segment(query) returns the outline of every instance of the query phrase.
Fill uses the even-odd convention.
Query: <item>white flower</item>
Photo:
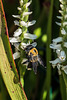
[[[34,42],[31,44],[30,43],[29,41],[29,43],[25,44],[27,43],[21,43],[21,48],[24,50],[28,45],[32,45],[34,47],[36,47],[37,43],[35,42]]]
[[[67,49],[67,42],[64,42],[64,47],[66,47]]]
[[[57,67],[59,75],[61,75],[61,65],[59,64],[57,64]]]
[[[25,44],[27,43],[21,43],[21,48],[24,50],[29,44],[30,46],[30,41],[29,43]]]
[[[54,22],[59,26],[61,26],[61,23],[57,22]]]
[[[65,1],[63,0],[58,0],[63,4],[65,4]]]
[[[59,14],[60,12],[63,16],[63,11],[59,10]]]
[[[66,35],[66,32],[64,28],[61,29],[61,34]]]
[[[60,4],[61,9],[63,10],[64,9],[64,5]]]
[[[16,49],[20,51],[19,46],[21,44],[17,43],[13,43],[13,45],[14,45]]]
[[[65,52],[64,51],[56,50],[57,55],[59,59],[63,62],[65,61],[66,57]]]
[[[15,20],[14,23],[15,25],[19,26],[19,21]]]
[[[33,25],[37,22],[34,20],[30,22],[20,21],[20,25],[27,27],[28,27]],[[15,20],[14,23],[15,25],[19,26],[19,21]]]
[[[14,36],[13,34],[14,37],[18,37],[20,34],[21,36],[22,30],[23,29],[19,28],[14,32]]]
[[[58,16],[57,17],[58,19],[62,19],[64,17]]]
[[[24,58],[21,63],[22,64],[26,65],[27,67],[29,63],[28,60],[28,59]]]
[[[59,55],[59,59],[63,62],[65,61],[66,57],[66,55],[64,51],[61,51]]]
[[[67,19],[67,14],[63,17],[66,19]]]
[[[26,16],[32,14],[32,12],[25,12],[24,11],[23,16]]]
[[[63,22],[63,26],[67,26],[67,22]]]
[[[20,25],[27,27],[34,25],[36,22],[34,19],[33,21],[29,22],[20,21]]]
[[[54,49],[61,50],[61,44],[50,44],[50,48],[56,50]]]
[[[23,0],[20,0],[20,4],[22,7],[23,3]]]
[[[36,41],[35,43],[34,41],[31,45],[34,47],[38,46],[37,45]]]
[[[67,9],[66,7],[66,11],[67,13]]]
[[[28,33],[24,33],[24,38],[28,39],[32,39],[33,40],[37,38],[37,36],[33,34]]]
[[[60,54],[60,50],[58,49],[57,48],[56,52],[59,57]]]
[[[20,19],[20,15],[12,15],[13,17],[18,18]]]
[[[27,23],[25,21],[21,21],[20,24],[21,25],[27,27]]]
[[[16,8],[20,11],[23,10],[19,7]]]
[[[19,58],[20,56],[20,52],[15,52],[13,55],[14,60]]]
[[[15,37],[10,38],[12,37],[9,38],[11,43],[14,43],[21,42],[20,38],[19,37],[15,38]]]
[[[61,62],[59,58],[54,59],[56,60],[50,61],[48,62],[52,63],[53,68],[55,68],[55,67],[58,63],[62,63]]]
[[[29,1],[29,2],[25,4],[27,10],[27,6],[28,8],[29,6],[32,2],[32,0]]]
[[[67,9],[65,5],[66,5],[67,1],[65,0],[58,0],[62,3],[60,4],[61,10],[59,10],[59,12],[61,15],[62,16],[57,16],[58,19],[61,19],[61,22],[60,23],[56,22],[57,25],[61,26],[61,31],[62,37],[59,37],[55,39],[53,39],[53,44],[50,44],[50,48],[54,49],[56,52],[58,58],[54,59],[56,60],[50,61],[50,64],[51,62],[53,67],[57,66],[58,72],[60,76],[62,72],[62,69],[65,73],[66,75],[67,73],[67,65],[65,66],[64,67],[65,63],[62,63],[67,61],[65,61],[66,59],[66,53],[65,55],[66,51],[63,51],[65,46],[67,49],[67,42],[63,42],[67,40],[63,40],[67,38],[65,38],[67,33],[66,31],[67,23],[66,19],[67,21],[67,16],[66,12],[67,14]]]
[[[67,65],[65,66],[63,66],[62,69],[65,73],[66,75],[67,73]]]
[[[62,37],[57,37],[59,38],[56,38],[52,40],[54,44],[55,43],[56,44],[63,41]]]

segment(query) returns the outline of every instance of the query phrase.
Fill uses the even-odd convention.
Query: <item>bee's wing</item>
[[[36,74],[37,74],[37,70],[38,62],[32,62],[33,70],[35,73]]]
[[[44,67],[45,67],[45,65],[40,56],[39,54],[38,57],[38,61],[40,64],[41,65]]]

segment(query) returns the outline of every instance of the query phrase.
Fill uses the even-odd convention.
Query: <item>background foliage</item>
[[[28,100],[64,100],[64,96],[63,92],[64,92],[63,88],[62,85],[60,89],[60,84],[64,84],[62,82],[62,77],[61,75],[60,80],[59,82],[59,77],[56,69],[52,70],[54,69],[50,66],[49,61],[50,59],[54,59],[56,55],[52,54],[49,48],[49,44],[51,43],[51,39],[58,37],[60,35],[59,32],[60,28],[55,23],[55,21],[60,21],[56,18],[57,14],[58,16],[59,14],[58,10],[60,9],[59,6],[59,0],[54,0],[54,3],[53,0],[32,0],[32,5],[31,3],[30,10],[34,11],[33,12],[33,13],[29,18],[30,20],[35,19],[37,21],[35,25],[29,28],[29,32],[32,33],[36,34],[37,35],[37,39],[36,42],[38,43],[37,48],[45,64],[45,65],[47,68],[45,69],[41,66],[39,64],[38,68],[38,72],[36,76],[33,71],[27,71],[26,69],[26,72],[24,76],[24,89],[27,96]],[[7,22],[9,34],[9,36],[12,36],[14,32],[17,28],[18,27],[13,24],[14,18],[12,16],[13,14],[17,14],[18,13],[17,8],[19,5],[19,0],[3,0],[3,4],[5,12],[5,14]],[[9,95],[5,86],[1,75],[0,76],[0,100],[11,100]],[[14,48],[12,45],[12,47],[14,53]],[[17,63],[18,62],[20,61],[16,61],[16,65]],[[17,69],[19,69],[18,67]]]

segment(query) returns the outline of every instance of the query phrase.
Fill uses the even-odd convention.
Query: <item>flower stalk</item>
[[[52,64],[53,68],[57,67],[59,75],[63,74],[62,75],[65,83],[66,89],[66,100],[67,100],[67,0],[59,0],[60,2],[60,6],[61,10],[59,10],[59,12],[61,15],[62,16],[57,16],[57,18],[61,20],[61,23],[56,22],[56,24],[60,26],[61,28],[60,29],[61,37],[59,37],[55,39],[53,39],[53,43],[51,45],[50,43],[50,48],[53,49],[56,54],[57,58],[54,60],[49,62]]]
[[[20,78],[23,76],[24,76],[24,75],[26,68],[24,67],[27,65],[23,65],[22,62],[23,62],[25,58],[23,57],[25,57],[24,52],[25,51],[23,51],[26,46],[30,45],[31,44],[34,48],[37,44],[37,43],[33,41],[38,37],[36,35],[29,33],[28,28],[29,27],[35,24],[37,22],[35,20],[31,21],[28,20],[30,14],[32,14],[32,10],[31,12],[28,7],[29,7],[32,1],[30,0],[31,1],[25,0],[19,0],[20,5],[21,6],[17,7],[19,14],[17,15],[11,15],[15,18],[17,19],[14,21],[14,24],[18,26],[18,28],[14,33],[13,37],[10,37],[10,40],[11,44],[15,46],[16,50],[16,51],[13,55],[14,59],[16,59],[20,58],[21,61],[20,62],[19,66],[25,66],[20,69],[20,76],[21,74]],[[23,68],[23,71],[21,71],[22,69]],[[23,79],[19,79],[22,80],[23,80]],[[34,43],[31,43],[32,42]]]
[[[51,44],[50,43],[50,48],[54,50],[54,52],[56,52],[57,57],[58,58],[52,61],[49,62],[51,63],[54,69],[57,65],[57,68],[60,76],[62,74],[62,70],[66,75],[67,73],[67,14],[66,16],[67,12],[67,1],[65,0],[59,0],[61,4],[60,3],[61,10],[59,10],[59,12],[61,15],[62,16],[57,16],[57,18],[61,19],[61,23],[56,22],[56,24],[60,26],[61,27],[60,31],[61,33],[61,37],[59,37],[55,39],[51,40],[54,42]]]
[[[33,13],[31,12],[30,12],[28,7],[29,7],[32,1],[30,0],[31,1],[25,0],[19,0],[20,4],[20,6],[16,8],[19,10],[19,15],[11,15],[15,18],[19,20],[15,20],[14,23],[14,24],[18,26],[18,28],[14,33],[13,37],[10,37],[10,41],[12,45],[14,45],[17,49],[18,51],[17,52],[13,54],[14,59],[16,59],[20,57],[21,55],[20,49],[21,50],[22,48],[22,51],[24,47],[29,45],[31,40],[33,41],[38,37],[36,35],[29,33],[28,28],[28,27],[33,25],[37,22],[35,20],[31,21],[28,20],[29,15]]]

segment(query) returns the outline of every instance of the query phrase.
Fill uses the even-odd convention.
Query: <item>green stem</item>
[[[65,83],[66,93],[66,100],[67,100],[67,76],[63,71],[62,75],[63,73],[63,78]]]
[[[66,100],[67,100],[67,86],[66,88]]]
[[[60,88],[61,96],[62,100],[65,100],[66,98],[66,90],[65,83],[63,77],[63,75],[60,75],[59,79],[60,77]]]
[[[46,56],[47,60],[47,75],[46,79],[47,89],[47,100],[50,100],[50,91],[51,77],[51,67],[49,62],[51,59],[51,48],[50,50],[49,46],[51,42],[51,38],[52,30],[52,21],[53,7],[53,0],[51,0],[51,4],[49,16],[48,22],[47,33],[47,38],[48,36],[47,42],[48,40],[47,45],[47,52]],[[50,54],[50,55],[49,56],[49,54]],[[48,84],[47,85],[47,83],[48,83]]]
[[[47,46],[47,50],[46,50],[47,52],[46,52],[46,60],[47,62],[46,63],[47,63],[47,75],[46,75],[46,79],[44,83],[43,90],[42,90],[42,93],[43,93],[42,95],[42,99],[41,100],[43,100],[43,95],[46,92],[47,93],[47,100],[50,100],[50,84],[51,84],[51,67],[49,62],[51,60],[51,49],[49,48],[49,46],[51,42],[51,34],[52,34],[52,14],[53,14],[53,2],[54,0],[51,0],[51,7],[50,7],[49,18],[48,18],[48,25],[47,25],[47,36],[48,38],[47,38],[47,45],[46,46]],[[47,92],[46,91],[47,91]]]

